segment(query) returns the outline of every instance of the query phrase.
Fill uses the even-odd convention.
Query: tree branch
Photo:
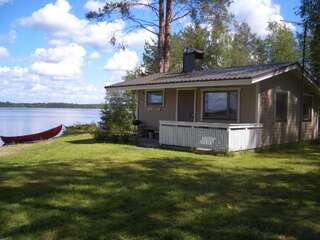
[[[157,27],[158,29],[159,25],[151,21],[146,21],[148,20],[141,19],[131,16],[130,19],[132,22],[132,19],[136,19],[135,20],[140,22],[142,24],[146,24],[150,26]]]
[[[132,17],[128,16],[127,18],[138,25],[139,27],[145,30],[158,36],[158,33],[150,29],[143,24],[139,21]]]
[[[189,11],[184,14],[180,16],[172,18],[171,21],[171,23],[183,18],[191,14],[191,11]]]
[[[159,16],[158,9],[156,7],[152,6],[152,4],[137,3],[131,4],[134,6],[138,6],[147,7],[151,9],[156,15],[157,16]]]

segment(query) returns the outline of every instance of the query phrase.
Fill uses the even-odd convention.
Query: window
[[[146,96],[146,101],[147,105],[163,105],[163,100],[164,96],[163,95],[163,91],[161,90],[159,91],[147,91]]]
[[[304,96],[303,99],[303,121],[311,121],[312,115],[312,96]]]
[[[203,93],[203,119],[222,120],[237,120],[238,112],[238,92],[236,91],[208,91]]]
[[[275,120],[278,121],[287,121],[288,109],[288,92],[276,92],[275,97]]]

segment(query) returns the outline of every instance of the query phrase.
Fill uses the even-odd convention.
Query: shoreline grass
[[[164,239],[291,239],[320,239],[320,145],[303,145],[298,148],[280,149],[276,151],[264,151],[260,153],[246,152],[226,157],[158,149],[144,148],[128,145],[97,143],[87,134],[65,136],[51,141],[41,142],[7,156],[0,156],[0,239]]]

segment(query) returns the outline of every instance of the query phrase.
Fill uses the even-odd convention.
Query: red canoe
[[[5,145],[16,143],[20,143],[33,142],[41,140],[46,140],[54,137],[58,135],[61,131],[63,126],[61,125],[57,127],[46,131],[34,134],[21,136],[14,136],[10,137],[4,136],[0,136],[1,140],[3,141]]]

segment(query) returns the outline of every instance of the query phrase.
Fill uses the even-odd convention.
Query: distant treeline
[[[28,108],[79,108],[94,109],[98,109],[102,108],[103,104],[82,104],[62,103],[20,103],[4,102],[0,102],[0,107],[9,107]]]

